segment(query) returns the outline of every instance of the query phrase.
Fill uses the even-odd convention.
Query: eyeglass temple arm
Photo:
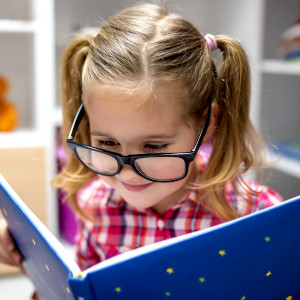
[[[76,114],[75,118],[73,122],[68,136],[68,140],[73,140],[75,133],[84,114],[85,113],[83,103],[82,103],[79,108]]]
[[[197,153],[201,145],[207,130],[209,125],[210,118],[211,112],[211,108],[212,100],[210,100],[209,103],[209,107],[204,124],[204,126],[202,128],[199,136],[195,146],[192,150],[192,152]]]

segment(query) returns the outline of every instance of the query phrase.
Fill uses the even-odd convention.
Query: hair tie
[[[214,35],[211,34],[207,34],[204,36],[204,40],[205,39],[207,44],[210,51],[212,51],[218,48],[218,46],[216,41]]]

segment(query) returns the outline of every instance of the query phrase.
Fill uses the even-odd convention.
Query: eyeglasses
[[[79,143],[74,140],[77,129],[85,113],[83,103],[79,108],[71,127],[67,141],[67,145],[73,152],[81,163],[90,170],[98,174],[106,176],[114,176],[120,172],[123,165],[130,165],[139,175],[148,180],[156,182],[173,182],[183,179],[188,173],[189,164],[194,160],[202,142],[209,124],[211,109],[211,102],[206,116],[205,121],[195,145],[191,152],[173,153],[147,154],[130,155],[124,156],[113,152],[100,149]]]

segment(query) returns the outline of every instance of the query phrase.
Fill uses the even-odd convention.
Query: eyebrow
[[[152,135],[146,136],[143,138],[150,139],[169,139],[173,138],[178,134],[170,135],[164,134],[160,135],[158,134],[156,135]]]
[[[177,133],[171,135],[165,134],[160,134],[146,135],[141,138],[148,139],[171,139],[177,136]],[[91,132],[89,133],[93,136],[100,136],[107,137],[105,136],[109,137],[110,135],[100,132],[96,131],[95,132]]]

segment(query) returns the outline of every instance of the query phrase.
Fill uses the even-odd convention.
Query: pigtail
[[[74,118],[79,107],[82,102],[82,78],[83,66],[87,56],[88,52],[89,43],[88,39],[84,38],[79,38],[71,43],[65,51],[63,56],[62,67],[62,98],[63,120],[63,137],[65,141],[66,139]]]
[[[82,75],[86,59],[88,54],[91,36],[86,36],[74,40],[66,49],[63,56],[62,67],[62,100],[63,120],[62,137],[65,149],[68,156],[68,160],[66,165],[62,171],[52,180],[52,185],[57,188],[62,188],[67,194],[66,198],[67,198],[70,205],[76,212],[82,215],[82,211],[78,207],[76,200],[76,192],[91,180],[95,175],[83,166],[71,152],[66,145],[66,142],[68,134],[77,111],[82,102]],[[88,134],[89,130],[88,118],[84,117],[77,132],[76,136],[80,141],[81,143],[88,144],[90,143],[90,138]]]
[[[219,217],[227,220],[235,218],[239,216],[235,210],[230,206],[225,196],[225,192],[226,184],[231,183],[232,186],[236,193],[247,200],[250,194],[258,193],[258,191],[253,191],[245,182],[241,176],[250,169],[262,170],[264,158],[258,159],[263,152],[264,146],[258,134],[254,128],[249,117],[250,107],[250,69],[247,56],[244,50],[238,41],[226,36],[219,35],[215,37],[218,47],[222,54],[223,58],[223,62],[216,81],[216,97],[219,109],[219,117],[215,132],[213,143],[214,145],[210,160],[204,175],[204,183],[200,188],[205,188],[208,192],[210,200],[207,204]]]

